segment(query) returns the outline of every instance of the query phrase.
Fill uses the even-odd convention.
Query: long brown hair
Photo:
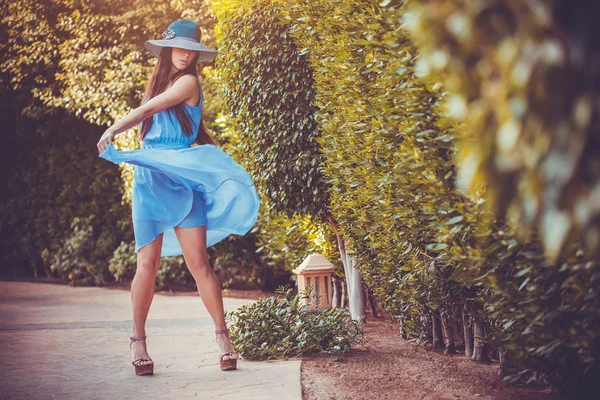
[[[187,68],[174,74],[169,76],[172,60],[172,48],[168,47],[164,47],[153,70],[151,77],[146,86],[144,95],[141,104],[166,90],[171,78],[174,83],[180,77],[187,74],[191,74],[198,78],[196,69],[199,53],[197,52]],[[170,119],[173,112],[180,123],[183,133],[187,136],[192,136],[192,121],[187,109],[184,106],[183,102],[168,109]],[[198,133],[194,143],[199,145],[206,144],[210,144],[217,145],[209,133],[204,124],[202,116],[198,125]],[[142,141],[152,125],[152,116],[142,121],[141,131],[139,137]]]

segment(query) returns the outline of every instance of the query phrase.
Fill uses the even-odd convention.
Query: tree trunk
[[[51,277],[52,273],[50,269],[42,259],[42,265],[46,274],[46,277],[49,278]]]
[[[342,308],[346,308],[346,286],[345,282],[341,282],[340,287],[341,285],[341,292],[340,307]]]
[[[332,227],[335,232],[342,263],[344,267],[350,312],[353,320],[358,320],[362,321],[366,318],[365,305],[365,295],[363,282],[355,257],[350,257],[346,250],[346,242],[342,237],[339,231],[337,223],[331,216],[327,216]]]
[[[403,339],[408,340],[408,336],[404,328],[404,316],[400,315],[392,315],[391,318],[398,321],[398,325],[399,331],[400,334]]]
[[[452,307],[454,319],[453,317],[453,326],[455,329],[455,343],[456,349],[461,351],[464,350],[464,331],[462,322],[462,318],[463,306],[459,304],[454,304]]]
[[[471,307],[473,322],[474,347],[472,359],[477,362],[481,363],[489,361],[487,354],[487,347],[485,329],[484,323],[479,311],[482,307],[476,303],[473,303]]]
[[[40,269],[44,271],[46,278],[50,278],[51,276],[51,272],[48,266],[45,261],[40,254],[36,256],[32,256],[34,257],[34,261],[33,262],[37,265],[36,269]]]
[[[443,310],[441,313],[441,321],[443,326],[445,347],[444,354],[450,355],[456,353],[455,349],[454,336],[454,329],[451,316],[447,310]]]
[[[30,256],[29,258],[29,262],[31,267],[33,271],[34,277],[37,278],[39,277],[38,271],[37,260],[33,257]]]
[[[339,279],[332,275],[332,308],[341,308],[341,283]]]
[[[473,333],[473,329],[471,317],[467,307],[463,305],[462,314],[462,322],[464,334],[465,357],[472,357],[473,353],[474,340]]]
[[[432,310],[431,313],[432,322],[433,330],[432,332],[433,336],[433,342],[432,351],[443,351],[444,347],[441,320],[439,314],[439,310]]]
[[[492,339],[488,341],[487,355],[489,359],[494,360],[499,360],[499,350],[498,345],[496,340]],[[487,329],[486,331],[486,338],[487,336]]]
[[[505,374],[507,355],[507,350],[500,348],[498,348],[499,362],[500,366],[499,364],[498,376],[502,378]]]
[[[369,286],[367,289],[367,296],[372,313],[373,317],[375,318],[379,317],[378,316],[376,308],[376,302],[373,295],[372,289]]]
[[[351,279],[348,280],[348,288],[349,308],[353,319],[366,323],[366,299],[363,280],[355,258],[348,257],[348,269],[351,275]]]

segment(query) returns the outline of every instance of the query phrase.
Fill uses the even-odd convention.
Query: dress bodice
[[[187,136],[183,131],[181,125],[175,114],[168,109],[160,111],[152,116],[152,124],[142,143],[142,148],[158,147],[179,148],[190,147],[196,138],[201,117],[203,100],[202,91],[200,91],[200,99],[197,106],[192,106],[183,102],[184,108],[191,118],[193,135]]]

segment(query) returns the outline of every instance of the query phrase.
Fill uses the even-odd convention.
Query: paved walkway
[[[20,282],[0,282],[0,399],[152,399],[189,398],[230,400],[235,399],[301,399],[300,374],[300,360],[265,362],[256,362],[242,359],[238,360],[238,371],[220,371],[213,323],[199,296],[175,296],[155,295],[147,321],[148,350],[155,363],[154,376],[136,376],[130,360],[129,341],[131,330],[131,307],[129,291],[89,287],[71,287],[62,285]],[[254,300],[224,298],[225,310],[230,311]]]

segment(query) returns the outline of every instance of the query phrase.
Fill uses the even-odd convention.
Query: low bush
[[[287,359],[309,353],[327,353],[334,356],[334,361],[340,359],[353,344],[361,343],[363,333],[360,320],[353,320],[348,310],[339,308],[307,310],[308,306],[302,301],[312,295],[312,286],[307,290],[301,290],[295,296],[287,286],[280,286],[275,290],[275,294],[281,294],[282,298],[270,297],[261,299],[251,304],[242,306],[236,311],[226,312],[226,320],[233,322],[230,326],[230,339],[242,357],[251,360]]]

